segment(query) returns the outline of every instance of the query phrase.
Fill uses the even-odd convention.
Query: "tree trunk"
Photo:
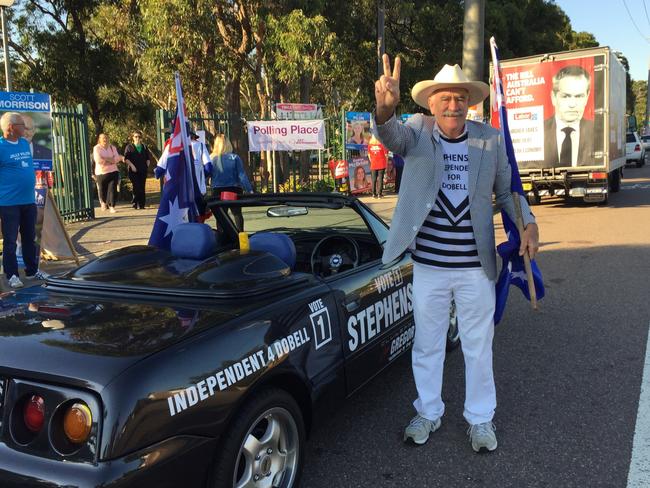
[[[95,142],[91,141],[91,146],[94,146],[99,136],[104,131],[103,123],[100,116],[100,111],[98,105],[92,101],[89,104],[89,111],[88,113],[93,123],[94,127],[94,141]]]

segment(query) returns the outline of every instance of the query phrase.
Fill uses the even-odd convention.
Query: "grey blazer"
[[[392,220],[382,259],[384,263],[389,263],[404,253],[414,240],[434,203],[440,187],[443,174],[443,151],[440,143],[433,134],[434,117],[418,114],[410,118],[404,126],[394,117],[382,125],[375,125],[380,140],[392,152],[402,155],[405,160],[398,201]],[[495,193],[497,209],[503,208],[514,221],[515,217],[514,205],[510,189],[511,171],[500,132],[488,125],[468,120],[466,124],[468,133],[469,171],[469,198],[472,223],[480,262],[489,279],[495,280],[497,276],[492,197]],[[520,197],[524,227],[535,220],[524,197]]]

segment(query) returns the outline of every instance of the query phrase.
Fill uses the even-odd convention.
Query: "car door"
[[[381,251],[374,258],[347,272],[330,276],[324,279],[333,290],[339,318],[345,367],[346,383],[348,393],[355,391],[400,355],[409,349],[415,332],[412,311],[412,262],[409,254],[405,254],[393,262],[385,265],[381,263]],[[364,208],[362,214],[368,226],[368,236],[372,237],[376,246],[382,246],[385,236],[377,235],[387,231],[386,225],[378,221],[376,216]],[[368,239],[359,243],[361,247],[372,245]]]

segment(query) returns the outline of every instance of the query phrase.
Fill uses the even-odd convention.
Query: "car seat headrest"
[[[270,253],[281,259],[290,269],[294,268],[296,261],[296,249],[292,240],[288,235],[280,233],[264,232],[259,232],[252,235],[249,240],[251,250],[261,251],[265,251]]]
[[[187,259],[203,260],[214,254],[216,250],[217,242],[215,233],[209,225],[201,223],[184,223],[178,225],[173,233],[171,243],[171,252],[174,256]]]

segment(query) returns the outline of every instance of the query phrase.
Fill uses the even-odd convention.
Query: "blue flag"
[[[521,242],[517,226],[503,209],[501,213],[503,224],[508,240],[497,246],[497,251],[502,259],[502,268],[496,283],[496,303],[494,319],[496,325],[501,319],[504,312],[509,290],[511,284],[520,288],[526,299],[530,301],[530,294],[528,288],[523,256],[519,256],[519,250]],[[511,191],[514,197],[523,197],[524,193],[520,177],[509,130],[498,56],[498,50],[495,40],[491,37],[490,42],[494,70],[493,79],[493,90],[499,112],[500,127],[505,143],[508,160],[511,167]],[[537,299],[542,299],[544,295],[544,287],[541,273],[535,261],[531,259],[531,267]]]
[[[176,75],[177,109],[172,135],[167,150],[166,170],[159,208],[148,244],[169,251],[173,234],[178,225],[182,223],[197,221],[198,213],[195,201],[193,174],[193,161],[190,155],[190,148],[186,122],[184,101],[178,73]]]

